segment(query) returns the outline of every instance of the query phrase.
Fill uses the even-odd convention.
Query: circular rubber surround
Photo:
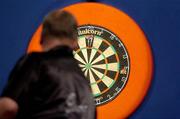
[[[146,94],[151,82],[153,69],[153,63],[151,49],[149,45],[146,37],[144,33],[134,20],[125,13],[111,6],[106,5],[98,3],[80,3],[72,5],[62,8],[73,14],[76,18],[78,22],[79,26],[88,25],[98,26],[106,29],[115,34],[121,41],[125,47],[128,53],[130,63],[129,64],[129,69],[128,80],[125,86],[115,98],[101,105],[97,106],[97,113],[98,119],[119,119],[126,118],[139,106],[143,99]],[[34,34],[32,38],[28,47],[28,51],[26,52],[40,51],[42,50],[39,42],[41,34],[42,28],[41,24]],[[95,48],[92,50],[96,50],[99,54],[102,52]],[[86,64],[86,67],[91,67],[91,64]]]

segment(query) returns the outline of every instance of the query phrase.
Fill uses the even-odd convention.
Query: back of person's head
[[[41,45],[44,41],[53,39],[54,38],[61,40],[61,39],[76,40],[77,40],[77,22],[73,15],[66,11],[60,10],[56,10],[51,12],[44,18],[43,25],[42,34],[41,43]]]

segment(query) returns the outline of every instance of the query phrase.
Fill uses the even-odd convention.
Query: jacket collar
[[[73,57],[73,50],[69,47],[64,45],[62,46],[57,46],[46,52],[48,53],[48,54],[56,56],[66,56]]]

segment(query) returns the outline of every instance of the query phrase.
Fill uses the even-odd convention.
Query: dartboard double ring
[[[79,65],[87,78],[88,79],[90,80],[90,83],[92,91],[96,105],[100,105],[105,103],[115,98],[121,91],[124,87],[128,79],[129,69],[129,58],[128,53],[124,45],[120,39],[113,33],[111,32],[107,29],[99,26],[91,25],[83,25],[78,28],[78,43],[79,47],[74,51],[74,56],[77,60],[79,63]]]

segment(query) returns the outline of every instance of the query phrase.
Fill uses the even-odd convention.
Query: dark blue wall
[[[180,0],[98,0],[95,2],[100,2],[108,4],[116,7],[122,10],[131,16],[140,26],[144,31],[147,36],[150,43],[153,51],[155,67],[154,72],[154,76],[150,90],[144,101],[135,113],[134,113],[129,117],[132,119],[159,118],[159,119],[170,118],[180,118],[180,76],[180,12]],[[8,75],[17,60],[26,50],[29,40],[36,29],[41,22],[43,17],[48,11],[53,9],[58,8],[79,2],[83,2],[83,0],[10,0],[1,0],[0,5],[0,34],[1,38],[0,51],[0,94],[6,82]]]

